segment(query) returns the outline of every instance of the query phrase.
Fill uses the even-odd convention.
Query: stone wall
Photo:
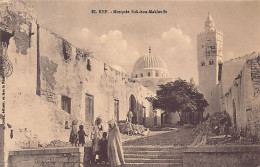
[[[85,148],[82,147],[78,148],[60,148],[32,149],[16,151],[10,151],[9,156],[9,167],[20,167],[24,166],[29,167],[83,167],[84,161],[84,149]]]
[[[245,136],[251,136],[260,137],[260,128],[259,119],[260,121],[259,112],[260,108],[259,107],[259,91],[258,91],[260,83],[260,73],[257,54],[254,58],[248,59],[242,69],[235,78],[227,92],[223,92],[223,96],[220,100],[222,103],[221,110],[227,112],[231,117],[233,125],[234,130],[241,134]]]
[[[249,146],[209,146],[191,147],[187,147],[184,152],[183,155],[183,167],[213,167],[211,166],[218,167],[256,167],[260,165],[260,146],[258,145],[253,145]]]
[[[129,102],[131,94],[135,97],[135,109],[138,115],[139,123],[141,119],[141,111],[144,106],[147,112],[147,118],[152,109],[151,105],[145,98],[154,94],[145,88],[140,84],[130,79],[127,74],[117,71],[107,64],[97,59],[85,51],[74,46],[59,36],[40,26],[39,31],[40,59],[41,97],[42,97],[59,108],[61,108],[61,96],[64,95],[71,98],[71,114],[84,121],[86,117],[85,104],[85,98],[86,94],[94,96],[94,119],[99,116],[102,118],[105,124],[110,119],[116,119],[114,103],[116,99],[119,103],[119,114],[118,116],[119,120],[125,120],[130,105]],[[64,57],[64,46],[69,58],[65,61]],[[86,122],[90,126],[93,124],[90,122]]]

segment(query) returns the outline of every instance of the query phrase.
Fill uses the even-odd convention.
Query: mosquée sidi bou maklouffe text
[[[91,13],[94,14],[166,14],[169,12],[166,10],[91,10]]]

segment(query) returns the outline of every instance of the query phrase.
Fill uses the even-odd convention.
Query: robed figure
[[[115,121],[113,120],[112,120],[108,122],[109,126],[108,143],[107,151],[108,155],[109,162],[111,166],[112,167],[116,167],[124,164],[125,163],[121,139],[120,136],[120,132],[118,127]]]

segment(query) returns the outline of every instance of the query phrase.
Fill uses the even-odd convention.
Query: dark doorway
[[[94,96],[92,95],[86,94],[85,101],[85,120],[87,124],[92,125],[94,124]]]
[[[119,121],[119,100],[116,100],[115,98],[114,103],[114,119],[118,121]]]
[[[154,111],[154,126],[158,126],[157,119],[157,111]]]
[[[129,101],[129,110],[132,111],[133,115],[132,122],[133,124],[137,124],[137,117],[136,102],[136,97],[135,99],[134,95],[131,95]]]
[[[146,107],[142,107],[142,125],[146,126],[145,125],[146,117]]]
[[[165,122],[166,118],[166,114],[165,113],[161,113],[161,125],[165,124],[166,120]]]

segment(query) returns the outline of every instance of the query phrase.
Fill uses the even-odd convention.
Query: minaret
[[[221,80],[221,76],[223,57],[222,51],[223,47],[223,33],[220,31],[215,29],[214,24],[214,22],[210,14],[208,12],[208,16],[205,22],[204,27],[204,31],[198,34],[197,39],[197,61],[198,65],[199,85],[199,89],[204,95],[204,96],[209,103],[211,107],[209,108],[213,107],[212,110],[214,110],[213,104],[217,100],[216,93],[216,87],[220,80]]]

